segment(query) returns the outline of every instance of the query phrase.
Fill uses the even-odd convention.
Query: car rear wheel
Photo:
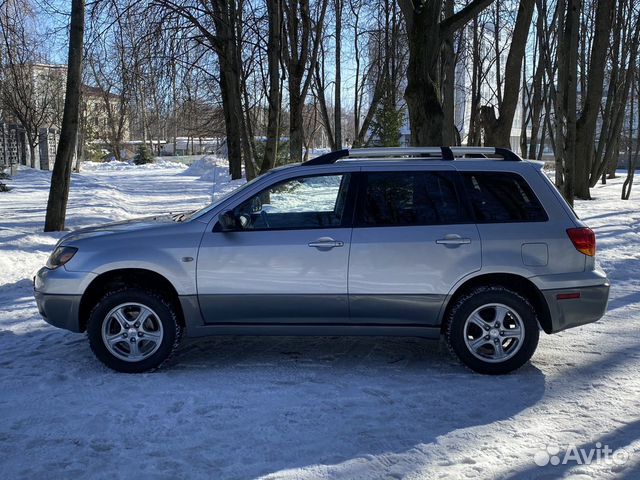
[[[107,366],[117,371],[129,373],[139,373],[156,369],[170,357],[179,344],[182,332],[174,307],[158,293],[135,288],[112,291],[105,294],[91,312],[87,330],[91,348],[97,358]]]
[[[535,351],[539,338],[539,328],[535,310],[528,300],[516,292],[501,286],[490,286],[477,288],[458,299],[451,310],[446,323],[445,334],[449,348],[466,366],[477,372],[487,374],[504,374],[518,369],[528,361]]]

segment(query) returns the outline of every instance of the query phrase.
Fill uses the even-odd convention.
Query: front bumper
[[[594,322],[603,317],[606,312],[608,303],[610,285],[608,281],[601,285],[577,287],[579,288],[543,290],[542,292],[549,307],[551,322],[551,331],[547,333],[556,333],[566,329]]]
[[[81,298],[89,283],[95,278],[96,274],[89,272],[71,272],[62,267],[52,270],[44,267],[39,270],[34,278],[34,294],[39,311],[45,321],[54,326],[76,332],[82,331],[80,323],[79,310]]]
[[[61,328],[75,332],[81,332],[79,317],[79,311],[81,295],[46,294],[35,290],[34,294],[39,312],[46,322],[56,327]]]

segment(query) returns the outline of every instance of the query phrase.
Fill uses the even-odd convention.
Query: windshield
[[[185,217],[181,217],[180,221],[185,221],[197,218],[207,213],[225,201],[233,195],[240,192],[254,184],[258,179],[262,179],[266,175],[268,175],[272,172],[266,172],[268,173],[259,176],[246,183],[239,187],[225,193],[220,196],[214,195],[214,202],[198,210],[192,212],[188,212]]]

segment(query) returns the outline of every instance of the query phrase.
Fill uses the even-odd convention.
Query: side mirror
[[[254,213],[260,213],[262,210],[262,203],[261,199],[259,195],[256,195],[251,201],[251,212]]]
[[[231,209],[222,213],[218,216],[218,220],[222,231],[232,231],[237,229],[238,223],[234,213]]]

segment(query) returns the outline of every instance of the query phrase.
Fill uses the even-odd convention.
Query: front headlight
[[[78,249],[74,247],[62,246],[58,246],[50,256],[46,263],[46,267],[50,269],[54,269],[59,267],[65,264],[73,258]]]

